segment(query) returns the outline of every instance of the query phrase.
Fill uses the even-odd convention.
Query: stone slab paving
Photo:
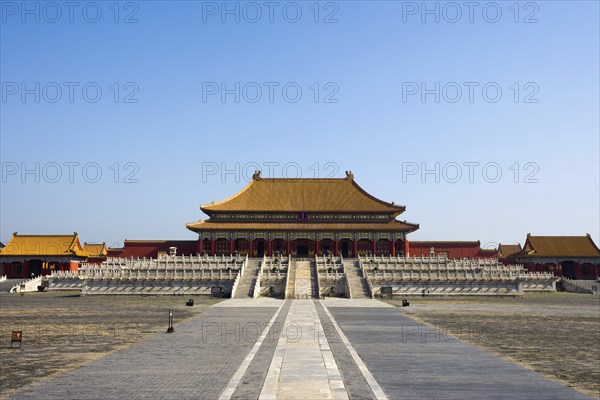
[[[403,399],[590,399],[578,392],[465,342],[459,341],[404,315],[400,309],[376,300],[327,299],[323,301],[302,300],[286,301],[262,298],[258,299],[228,300],[214,305],[198,316],[175,326],[175,334],[157,334],[142,342],[47,381],[26,388],[14,397],[21,399],[216,399],[226,393],[233,399],[307,399],[330,398],[370,399],[378,398]]]
[[[292,301],[287,301],[267,333],[265,338],[258,351],[254,356],[234,392],[231,398],[236,400],[257,399],[261,391],[280,336],[281,336],[285,321]]]
[[[348,399],[348,394],[324,332],[313,300],[294,300],[288,313],[283,333],[280,337],[262,390],[258,399]]]
[[[240,299],[229,299],[225,301],[220,302],[210,307],[213,308],[237,308],[244,307],[248,308],[265,307],[272,307],[277,308],[281,306],[282,300],[274,298],[264,297],[260,297],[255,299],[250,298]]]
[[[358,299],[336,298],[327,298],[321,301],[327,308],[338,307],[367,308],[396,308],[396,307],[386,302],[381,301],[376,299]]]
[[[590,398],[572,389],[470,344],[445,335],[404,315],[399,308],[381,307],[377,309],[350,307],[330,307],[325,300],[325,305],[357,352],[390,399],[566,399],[573,400]]]
[[[326,336],[344,382],[348,395],[349,399],[354,400],[373,400],[377,399],[370,388],[363,374],[353,359],[349,351],[343,342],[337,330],[323,308],[321,301],[315,304],[323,329],[323,331]]]
[[[101,359],[90,363],[78,369],[62,374],[58,378],[28,387],[14,397],[18,399],[207,399],[216,399],[224,389],[234,373],[256,341],[258,337],[277,309],[272,307],[221,307],[209,307],[205,313],[183,323],[175,325],[175,334],[157,334],[142,342],[125,349],[112,353]]]

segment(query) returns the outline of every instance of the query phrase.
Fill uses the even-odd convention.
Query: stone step
[[[238,299],[243,298],[249,298],[253,297],[253,292],[255,280],[258,274],[260,267],[261,260],[249,259],[244,271],[238,283],[235,294],[234,293],[234,298]]]
[[[360,298],[370,298],[368,286],[364,277],[362,276],[361,271],[357,264],[354,262],[344,262],[344,266],[347,274],[346,274],[350,287],[351,291],[351,295],[353,299]]]

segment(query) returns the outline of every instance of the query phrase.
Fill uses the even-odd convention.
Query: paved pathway
[[[381,308],[376,311],[366,308],[344,307],[331,307],[330,312],[367,366],[390,398],[399,399],[549,399],[590,399],[559,383],[546,378],[468,343],[456,340],[433,328],[403,315],[400,308]]]
[[[21,399],[221,399],[369,399],[480,399],[590,399],[573,390],[465,342],[458,341],[402,315],[402,309],[371,299],[358,300],[330,299],[323,301],[302,300],[284,301],[263,298],[220,302],[195,318],[176,326],[175,334],[158,334],[142,342],[50,380],[28,387],[15,397]]]
[[[231,398],[237,400],[254,399],[258,398],[262,389],[267,373],[269,366],[283,330],[285,321],[291,302],[287,301],[282,308],[276,319],[267,333],[259,349],[254,356],[240,381],[237,384]]]
[[[322,329],[314,302],[310,300],[300,300],[292,302],[286,321],[284,334],[280,337],[262,390],[258,399],[349,399],[346,390],[326,337]]]
[[[354,360],[348,348],[343,341],[335,325],[333,324],[321,302],[317,303],[317,311],[322,324],[324,333],[327,337],[336,362],[339,368],[341,375],[346,386],[348,397],[353,400],[358,399],[365,400],[369,399],[373,400],[377,399],[366,379],[364,373]]]
[[[17,395],[18,399],[130,399],[217,399],[277,309],[273,307],[250,308],[242,307],[209,307],[206,312],[184,323],[175,325],[175,334],[161,333],[126,349],[112,353],[101,359],[64,374],[53,380],[34,385]]]

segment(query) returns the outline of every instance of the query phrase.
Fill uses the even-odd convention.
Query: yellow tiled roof
[[[541,257],[600,257],[600,251],[589,235],[585,236],[531,236],[529,235],[523,249],[517,256]]]
[[[85,242],[83,247],[83,251],[85,252],[88,257],[93,257],[106,256],[108,252],[107,251],[106,244],[104,243],[99,244],[93,243],[89,243]]]
[[[500,258],[504,258],[515,254],[520,252],[522,250],[520,244],[510,244],[512,245],[504,244],[499,244],[498,251],[498,257]]]
[[[187,224],[188,229],[195,231],[202,230],[213,230],[217,231],[230,230],[238,230],[242,231],[247,230],[263,230],[300,231],[321,231],[325,230],[332,231],[354,231],[358,230],[369,231],[393,231],[412,232],[418,229],[419,225],[395,220],[381,223],[290,223],[230,222],[213,222],[208,220]]]
[[[0,253],[3,256],[32,256],[36,255],[45,256],[78,256],[85,257],[85,253],[82,248],[78,238],[78,234],[76,233],[69,235],[20,235],[15,232],[10,240]]]
[[[202,210],[208,214],[215,211],[247,211],[284,212],[388,212],[396,215],[403,212],[405,207],[377,199],[366,192],[350,177],[339,179],[310,179],[266,178],[255,177],[242,191],[227,199],[219,202],[201,206]]]

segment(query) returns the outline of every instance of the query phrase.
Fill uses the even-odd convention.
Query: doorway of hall
[[[350,241],[346,240],[342,240],[340,244],[341,246],[340,252],[342,256],[343,257],[347,257],[345,258],[351,257]]]
[[[256,256],[259,257],[263,257],[265,254],[265,241],[263,240],[258,240],[256,244]]]
[[[297,247],[297,256],[300,257],[308,257],[309,255],[309,246],[304,244],[299,244]]]

